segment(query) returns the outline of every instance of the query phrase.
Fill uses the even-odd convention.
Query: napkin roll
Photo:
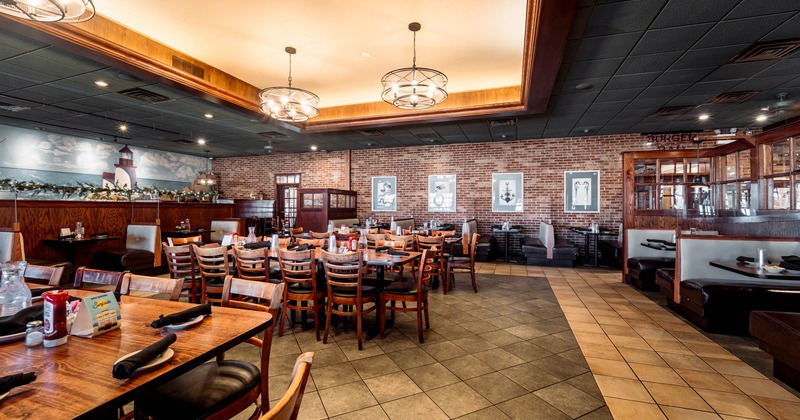
[[[158,341],[144,348],[137,353],[117,363],[113,366],[112,373],[113,377],[119,379],[127,379],[138,369],[157,357],[166,351],[172,343],[176,342],[176,335],[171,332]]]
[[[160,328],[169,325],[179,323],[186,322],[201,315],[211,315],[211,305],[207,303],[195,306],[191,308],[178,312],[164,316],[163,314],[159,316],[159,319],[155,320],[151,323],[151,327],[156,328]]]
[[[247,243],[244,246],[244,248],[249,249],[256,249],[267,248],[271,247],[271,242],[269,241],[257,241],[259,242]]]
[[[740,256],[736,258],[737,263],[738,262],[755,262],[755,258],[751,257],[744,256]]]
[[[0,318],[0,336],[9,335],[24,332],[26,328],[26,324],[31,321],[43,319],[43,311],[44,305],[34,305],[23,309],[11,316]]]
[[[389,255],[400,256],[406,256],[410,255],[409,253],[400,251],[397,251],[389,249],[387,252]]]
[[[32,382],[37,378],[35,372],[25,372],[7,376],[0,377],[0,395],[4,394],[8,392],[12,389],[16,387],[28,384]]]

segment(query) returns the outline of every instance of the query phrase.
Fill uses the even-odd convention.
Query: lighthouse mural
[[[117,163],[115,165],[116,169],[113,173],[109,172],[104,172],[102,176],[103,182],[103,187],[108,188],[112,188],[115,186],[131,188],[137,186],[136,167],[133,163],[133,152],[126,146],[119,150],[120,156]]]

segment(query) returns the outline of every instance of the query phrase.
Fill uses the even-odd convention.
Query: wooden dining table
[[[270,313],[249,311],[242,317],[242,309],[214,307],[211,315],[191,327],[175,332],[178,340],[170,346],[175,354],[166,363],[148,370],[139,370],[127,379],[115,379],[112,375],[112,368],[118,359],[155,342],[168,333],[163,328],[150,328],[150,323],[162,314],[166,315],[195,306],[189,303],[123,296],[120,305],[122,317],[121,328],[93,338],[70,337],[66,345],[50,348],[26,348],[23,341],[0,344],[0,376],[33,371],[37,374],[36,380],[30,384],[15,388],[0,403],[0,418],[95,418],[115,414],[115,410],[158,386],[171,380],[266,329],[273,322]],[[97,293],[92,291],[70,290],[70,295],[83,298]]]

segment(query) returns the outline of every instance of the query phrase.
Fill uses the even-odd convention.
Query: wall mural
[[[133,184],[141,188],[180,190],[190,186],[196,179],[199,172],[205,169],[205,158],[143,148],[130,147],[122,143],[103,142],[84,138],[4,126],[0,125],[0,179],[10,179],[35,185],[55,185],[64,186],[88,184],[109,188],[118,187],[130,188]]]

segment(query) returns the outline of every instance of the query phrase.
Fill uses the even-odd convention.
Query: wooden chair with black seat
[[[386,234],[378,233],[369,233],[365,235],[365,236],[367,240],[368,248],[373,250],[376,246],[376,241],[379,240],[385,240],[387,235]]]
[[[198,274],[194,253],[191,245],[179,245],[171,246],[166,244],[162,244],[169,273],[170,278],[182,280],[181,293],[185,291],[189,301],[197,304],[200,285],[197,278]]]
[[[45,284],[51,286],[59,286],[62,275],[64,270],[64,266],[43,266],[28,264],[26,267],[24,274],[24,278],[26,282],[41,284]]]
[[[266,414],[258,420],[296,420],[298,416],[313,361],[314,352],[307,352],[300,355],[296,360],[290,380],[289,386],[284,394]]]
[[[128,295],[133,291],[144,295],[141,297],[152,297],[155,295],[166,295],[170,301],[178,301],[181,294],[183,283],[182,279],[178,278],[171,278],[155,277],[132,274],[124,279],[121,289],[121,294]]]
[[[327,339],[331,326],[333,314],[346,317],[354,317],[356,322],[357,337],[359,350],[363,349],[362,339],[363,335],[362,327],[363,315],[375,310],[378,297],[379,287],[363,284],[363,277],[365,264],[361,253],[357,252],[342,254],[329,253],[323,250],[322,255],[327,284],[327,296],[326,325],[323,337],[323,343],[327,343]],[[374,303],[370,308],[364,308],[367,303]]]
[[[422,251],[420,259],[420,266],[417,276],[413,276],[409,279],[402,278],[389,284],[381,291],[378,306],[378,320],[381,338],[385,338],[385,323],[386,301],[390,302],[391,318],[394,321],[395,311],[408,312],[416,312],[418,328],[419,342],[424,343],[422,320],[424,316],[426,330],[430,328],[428,305],[428,293],[434,263],[433,253],[436,251],[426,250]],[[415,307],[406,307],[408,302],[415,302]],[[402,302],[402,307],[396,307],[396,302]]]
[[[445,282],[446,268],[446,260],[444,254],[445,236],[425,236],[417,235],[415,239],[417,248],[417,251],[421,252],[426,249],[433,252],[432,258],[434,259],[431,276],[437,279],[441,282]],[[442,291],[446,294],[446,290]]]
[[[201,280],[201,303],[205,303],[220,304],[224,280],[229,274],[229,259],[227,248],[223,246],[208,246],[200,247],[196,245],[192,245],[193,250],[200,274]]]
[[[328,239],[332,232],[319,232],[309,231],[309,236],[313,239]]]
[[[235,264],[238,278],[255,281],[267,281],[269,277],[269,248],[247,249],[240,247],[234,247]]]
[[[387,239],[376,241],[376,248],[380,248],[387,247],[393,251],[404,252],[413,251],[413,247],[414,241],[413,236],[409,235],[400,236],[394,235],[386,235]],[[411,262],[406,264],[398,266],[392,266],[388,268],[388,272],[393,274],[391,281],[396,280],[403,276],[406,266],[410,267],[413,277],[417,271],[415,266],[415,262]]]
[[[75,272],[74,288],[79,289],[86,289],[91,290],[96,289],[116,292],[121,293],[122,286],[126,276],[130,276],[130,272],[120,272],[88,268],[84,267],[79,267]]]
[[[447,275],[443,278],[446,279],[442,282],[443,292],[445,295],[448,288],[452,288],[455,281],[455,273],[469,273],[471,276],[472,285],[475,293],[477,293],[477,288],[475,274],[475,259],[477,247],[477,243],[480,236],[478,233],[473,233],[469,244],[467,256],[460,256],[452,255],[447,262]]]
[[[313,250],[295,251],[279,249],[278,256],[283,281],[285,286],[283,290],[282,317],[289,319],[292,324],[294,323],[294,311],[301,311],[301,323],[305,323],[306,316],[309,311],[313,314],[315,332],[317,341],[320,340],[319,310],[323,308],[324,301],[327,294],[324,283],[324,279],[319,279],[317,275],[317,264]],[[278,335],[283,336],[285,321],[281,318]]]
[[[195,236],[186,237],[178,238],[168,237],[167,240],[168,245],[173,246],[177,245],[198,244],[202,244],[202,235],[197,235]]]
[[[328,246],[327,245],[328,239],[323,239],[303,238],[296,238],[296,242],[299,246],[304,244],[320,248],[324,248]]]
[[[257,418],[267,412],[269,407],[269,394],[268,381],[271,344],[283,289],[283,284],[246,280],[225,276],[221,302],[221,306],[272,313],[273,319],[260,340],[257,336],[249,337],[246,342],[260,348],[259,366],[240,360],[225,360],[219,356],[216,361],[203,364],[173,380],[156,388],[151,392],[135,401],[137,418],[182,418],[229,419],[256,403],[255,411],[249,418]],[[248,298],[247,302],[237,298]],[[250,302],[251,299],[260,303]]]

